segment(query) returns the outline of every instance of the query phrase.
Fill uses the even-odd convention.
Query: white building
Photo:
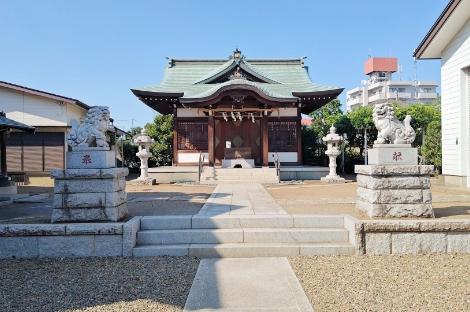
[[[35,134],[23,132],[11,132],[7,138],[7,172],[26,172],[31,182],[37,184],[50,184],[50,179],[39,179],[43,177],[49,177],[50,169],[60,169],[65,167],[65,152],[68,148],[65,138],[66,134],[71,127],[70,121],[73,117],[77,120],[83,120],[86,116],[89,106],[77,100],[62,96],[13,84],[0,81],[0,110],[3,110],[8,118],[37,128]]]
[[[392,80],[392,74],[398,70],[398,63],[397,58],[387,58],[375,57],[367,60],[364,64],[364,74],[370,77],[366,80],[362,80],[362,86],[352,89],[347,92],[347,111],[349,112],[353,109],[360,106],[366,106],[387,100],[400,103],[407,105],[419,102],[434,102],[438,96],[436,89],[439,83],[432,81],[420,81],[416,82],[410,81]]]
[[[441,59],[441,78],[442,84],[441,88],[442,126],[442,168],[446,185],[453,185],[470,187],[469,140],[469,132],[470,116],[469,112],[470,100],[470,0],[451,0],[416,50],[414,56],[420,59]]]

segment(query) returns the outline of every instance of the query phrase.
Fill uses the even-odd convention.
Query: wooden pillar
[[[209,166],[213,167],[215,163],[215,153],[214,144],[215,124],[214,117],[211,112],[209,112],[208,121],[208,146],[209,162]]]
[[[261,121],[262,145],[262,165],[264,166],[268,166],[268,152],[269,147],[268,136],[268,116],[263,113],[262,119]]]
[[[0,148],[1,146],[0,155],[0,162],[1,174],[0,178],[7,178],[7,171],[6,152],[6,140],[7,130],[3,131],[0,131]]]
[[[173,111],[173,123],[174,127],[173,132],[173,154],[174,152],[173,161],[173,165],[177,166],[178,164],[178,134],[177,130],[178,128],[177,109],[175,104]]]
[[[299,106],[297,108],[298,112],[297,131],[297,146],[298,144],[297,152],[298,154],[297,161],[300,166],[302,163],[302,121],[301,110],[300,103]]]

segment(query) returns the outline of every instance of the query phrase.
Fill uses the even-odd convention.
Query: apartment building
[[[392,80],[392,74],[398,71],[398,62],[397,58],[372,57],[368,59],[364,64],[364,74],[370,77],[366,80],[362,80],[360,87],[347,91],[347,111],[349,112],[355,108],[361,106],[373,105],[376,103],[387,101],[402,103],[404,105],[419,103],[434,102],[438,96],[436,89],[439,82],[431,81],[412,81]]]

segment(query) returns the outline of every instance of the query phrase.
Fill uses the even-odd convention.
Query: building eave
[[[414,52],[412,55],[418,59],[440,59],[443,50],[470,17],[470,0],[451,0],[445,8],[429,31]]]
[[[87,110],[91,107],[78,100],[71,98],[51,93],[47,92],[18,85],[2,81],[0,81],[0,86],[18,91],[24,92],[35,95],[40,96],[59,101],[75,105],[86,110]]]

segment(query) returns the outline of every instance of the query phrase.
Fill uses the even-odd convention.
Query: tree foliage
[[[147,134],[155,140],[155,142],[151,144],[150,148],[153,155],[149,160],[149,166],[167,166],[172,165],[173,157],[173,115],[157,115],[155,118],[153,123],[148,123],[145,127],[147,131]]]
[[[116,144],[116,148],[118,152],[121,156],[121,160],[123,160],[124,165],[131,168],[135,168],[139,167],[138,162],[141,160],[135,155],[138,151],[138,146],[132,145],[129,139],[125,139],[127,140],[117,140]]]
[[[311,129],[316,133],[318,138],[323,138],[328,132],[329,134],[329,129],[332,125],[337,123],[340,119],[344,112],[341,109],[341,104],[339,100],[336,99],[331,101],[326,105],[316,110],[309,115],[312,119]]]
[[[433,121],[427,125],[427,133],[425,139],[424,144],[421,150],[422,154],[425,158],[427,163],[431,164],[435,166],[435,170],[438,174],[442,165],[442,144],[441,125],[441,121]]]

